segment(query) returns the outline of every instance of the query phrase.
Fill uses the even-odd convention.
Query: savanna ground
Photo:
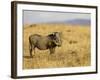
[[[24,49],[23,58],[23,69],[28,69],[45,68],[51,68],[68,67],[74,67],[85,66],[89,66],[91,64],[90,57],[91,59],[90,45],[91,47],[90,42],[90,26],[77,25],[61,24],[33,24],[31,25],[25,25],[24,28],[23,35],[24,33],[23,44],[24,48],[23,51]],[[62,32],[62,45],[61,47],[57,47],[54,54],[49,54],[49,50],[40,50],[36,49],[36,53],[34,55],[34,50],[33,53],[34,57],[32,58],[30,58],[29,49],[29,43],[28,39],[31,34],[39,34],[45,36],[52,33],[53,32]]]

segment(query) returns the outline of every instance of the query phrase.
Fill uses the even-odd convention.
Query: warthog
[[[61,38],[61,33],[59,32],[53,32],[53,33],[46,36],[42,36],[38,34],[34,34],[29,36],[29,45],[30,57],[32,57],[32,51],[33,49],[35,54],[35,48],[38,48],[40,50],[44,50],[49,49],[50,50],[50,54],[54,53],[55,51],[55,49],[57,46],[60,47],[62,43]]]

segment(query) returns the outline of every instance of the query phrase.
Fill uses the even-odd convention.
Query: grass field
[[[24,36],[23,41],[24,39],[23,47],[24,45],[23,62],[23,69],[28,69],[45,68],[50,68],[67,67],[72,67],[87,66],[91,65],[91,63],[90,58],[91,60],[90,39],[91,35],[90,34],[90,26],[77,25],[63,24],[33,24],[31,25],[24,25],[24,30],[23,32]],[[34,55],[34,51],[33,53],[34,57],[32,58],[30,58],[29,49],[29,43],[28,39],[31,34],[39,34],[45,36],[53,32],[62,32],[62,45],[61,47],[57,47],[55,53],[51,55],[50,53],[49,55],[49,50],[40,50],[36,49],[36,53]]]

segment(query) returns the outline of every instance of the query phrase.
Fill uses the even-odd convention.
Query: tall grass
[[[63,24],[34,24],[30,25],[25,25],[24,28],[24,33],[23,31],[24,36],[23,39],[24,43],[23,46],[24,44],[23,65],[23,69],[27,69],[42,68],[50,68],[67,67],[74,67],[85,66],[89,66],[91,61],[90,62],[91,57],[90,46],[91,46],[90,41],[90,26],[75,25]],[[31,34],[39,34],[45,36],[53,32],[62,32],[62,45],[61,47],[57,47],[55,53],[51,55],[50,53],[49,55],[49,50],[42,50],[36,49],[36,53],[35,55],[33,50],[33,53],[34,57],[32,58],[28,57],[30,56],[29,51],[29,43],[28,39]]]

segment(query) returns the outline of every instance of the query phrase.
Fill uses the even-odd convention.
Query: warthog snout
[[[55,44],[59,47],[61,47],[62,43],[61,41],[54,41]]]
[[[61,47],[62,43],[60,43],[56,46]]]

